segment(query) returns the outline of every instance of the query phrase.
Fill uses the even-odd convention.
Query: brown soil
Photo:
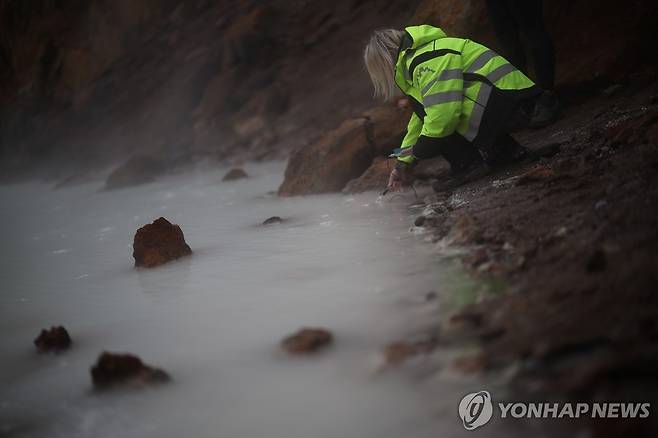
[[[554,142],[562,144],[560,153],[539,163],[525,163],[508,168],[449,193],[435,194],[429,203],[437,213],[417,222],[433,229],[435,240],[461,247],[467,251],[461,258],[464,266],[479,278],[500,280],[508,286],[505,293],[484,293],[475,304],[468,305],[442,325],[442,343],[461,339],[475,339],[481,346],[481,354],[459,359],[454,365],[461,369],[494,371],[519,366],[512,383],[520,393],[553,392],[585,400],[605,394],[605,398],[655,397],[658,355],[658,183],[658,85],[654,82],[648,86],[624,89],[611,96],[600,94],[583,102],[567,101],[561,120],[545,129],[520,133],[517,137],[531,149]],[[633,423],[633,432],[645,433],[646,424]],[[605,429],[594,436],[608,436]]]

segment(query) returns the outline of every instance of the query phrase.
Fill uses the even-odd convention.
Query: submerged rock
[[[62,326],[53,326],[48,330],[42,329],[40,334],[34,341],[34,343],[40,353],[54,351],[52,352],[57,352],[68,349],[71,345],[72,341],[66,329]]]
[[[129,387],[137,387],[165,383],[171,380],[170,376],[164,371],[160,369],[152,367],[143,363],[140,358],[131,354],[119,354],[104,352],[99,356],[96,364],[91,369],[91,375],[94,386],[98,389],[107,389],[120,386]]]
[[[136,267],[145,267],[149,268],[158,266],[181,257],[191,255],[193,251],[185,241],[183,232],[178,225],[171,224],[166,218],[161,217],[150,224],[146,225],[137,230],[134,238],[133,249],[133,255]]]
[[[262,225],[266,225],[279,224],[283,222],[283,220],[281,217],[277,216],[272,216],[264,221],[262,224]]]
[[[327,330],[319,328],[304,328],[294,334],[289,336],[282,341],[281,345],[284,350],[291,354],[307,354],[316,352],[329,346],[333,341],[333,335]]]
[[[243,169],[239,168],[233,168],[226,173],[223,178],[222,181],[232,181],[240,179],[246,178],[249,176],[248,175]]]

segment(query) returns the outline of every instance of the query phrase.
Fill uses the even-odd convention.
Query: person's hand
[[[393,192],[399,191],[405,186],[410,185],[413,181],[413,165],[398,161],[395,167],[391,172],[389,176],[389,182],[388,180],[387,190]]]
[[[388,182],[387,187],[387,191],[392,192],[400,191],[402,187],[402,178],[400,172],[396,167],[390,173]]]

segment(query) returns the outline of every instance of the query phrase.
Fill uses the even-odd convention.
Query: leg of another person
[[[502,55],[512,64],[519,69],[525,72],[527,64],[526,57],[519,33],[519,24],[512,9],[514,0],[487,0],[488,11],[497,37],[502,47],[503,51]]]

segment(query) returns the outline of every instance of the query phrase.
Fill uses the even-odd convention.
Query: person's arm
[[[413,153],[413,147],[416,143],[419,136],[420,136],[423,125],[423,121],[413,112],[408,124],[406,134],[402,142],[400,150],[397,155],[398,162],[410,164],[414,161]]]
[[[413,155],[417,158],[429,158],[440,153],[440,145],[448,141],[450,136],[454,134],[462,111],[463,91],[463,68],[460,54],[448,53],[432,60],[418,65],[414,74],[413,85],[421,91],[422,101],[426,114],[420,134],[414,146]]]

